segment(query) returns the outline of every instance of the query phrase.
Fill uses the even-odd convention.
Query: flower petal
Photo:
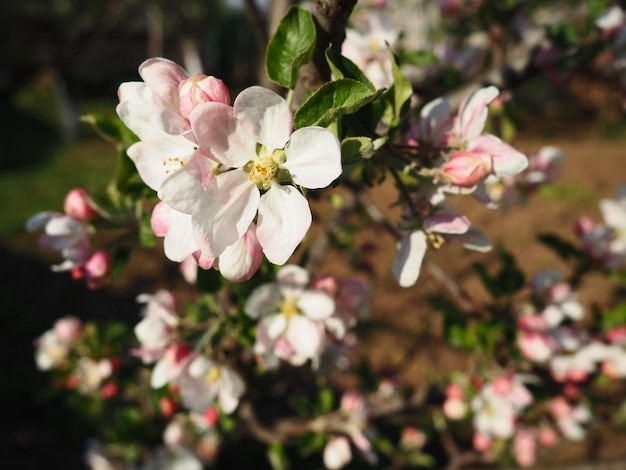
[[[306,290],[298,298],[297,304],[299,308],[308,318],[319,321],[331,317],[335,311],[335,303],[332,297],[325,292],[312,290]]]
[[[209,151],[221,163],[228,167],[239,168],[249,161],[257,158],[256,151],[257,135],[238,125],[234,110],[231,106],[218,102],[206,102],[197,105],[190,115],[190,123],[197,142],[200,148]]]
[[[290,264],[284,266],[277,271],[276,278],[280,292],[285,298],[293,298],[298,296],[302,293],[309,282],[310,279],[308,271],[302,267],[294,264]]]
[[[303,358],[309,358],[313,359],[321,353],[322,345],[322,339],[323,327],[316,322],[302,315],[297,315],[290,318],[287,328],[286,335],[289,342],[295,350],[297,355]]]
[[[305,127],[294,132],[285,148],[287,158],[283,166],[289,170],[294,182],[299,185],[311,189],[324,188],[334,181],[341,173],[342,169],[341,162],[341,151],[338,139],[329,131],[321,127]]]
[[[468,231],[464,233],[457,236],[457,238],[462,244],[465,248],[476,251],[481,252],[487,252],[491,250],[492,246],[491,242],[488,238],[483,231],[472,225],[468,230]]]
[[[297,246],[302,240],[310,227],[312,218],[307,199],[293,186],[275,184],[262,196],[259,204],[257,228],[257,236],[265,254],[269,261],[275,264],[284,264],[289,258]]]
[[[284,148],[288,141],[292,130],[292,114],[288,104],[282,97],[270,90],[259,86],[253,86],[242,91],[237,97],[233,105],[239,126],[248,135],[256,137],[254,144],[261,143],[270,151]]]
[[[180,82],[188,78],[187,73],[177,64],[169,60],[161,58],[151,58],[142,63],[139,68],[139,74],[145,82],[164,105],[172,109],[178,110],[179,102],[178,86]]]
[[[461,234],[467,232],[471,224],[468,218],[461,215],[450,213],[437,213],[428,217],[424,220],[423,227],[425,231],[430,232],[452,234]]]
[[[194,212],[192,221],[195,239],[204,254],[216,257],[222,254],[225,249],[239,240],[249,227],[256,213],[259,203],[260,193],[254,184],[242,170],[233,170],[216,176],[205,192],[196,211]]]
[[[244,304],[244,313],[254,319],[270,314],[274,314],[280,310],[280,303],[282,299],[280,291],[276,283],[267,283],[258,287],[253,291]]]
[[[526,156],[495,136],[487,134],[474,139],[469,145],[470,151],[491,154],[493,161],[493,173],[499,177],[509,177],[514,176],[520,173],[528,167],[529,162]]]
[[[207,170],[202,171],[202,168],[210,164],[207,158],[201,152],[196,152],[189,160],[185,166],[171,174],[164,180],[158,191],[158,196],[172,208],[182,213],[191,214],[195,211],[204,197],[205,193],[205,189],[203,186],[203,179],[209,179],[204,174]]]
[[[219,258],[218,264],[220,273],[227,279],[234,282],[243,282],[249,279],[255,274],[259,267],[263,258],[263,252],[256,236],[256,229],[254,224],[251,224],[247,232],[234,244],[226,248]]]
[[[418,278],[423,260],[427,247],[426,235],[424,231],[418,230],[404,235],[397,245],[397,253],[392,267],[392,271],[399,283],[400,287],[409,287],[415,284]]]
[[[493,86],[489,86],[478,90],[469,95],[464,99],[459,108],[458,121],[459,119],[457,132],[467,140],[473,139],[479,136],[484,128],[488,113],[488,105],[493,99],[499,95],[499,90]]]

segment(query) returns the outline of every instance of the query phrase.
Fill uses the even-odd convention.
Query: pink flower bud
[[[66,196],[64,203],[64,212],[68,215],[80,219],[88,219],[98,214],[90,200],[89,194],[84,188],[74,188]]]
[[[311,282],[310,286],[312,289],[316,289],[321,290],[327,293],[332,296],[334,296],[338,289],[337,281],[334,277],[329,275],[325,275],[317,278]]]
[[[555,418],[558,419],[570,416],[573,410],[571,406],[568,402],[564,396],[558,396],[552,400],[550,405],[550,409]]]
[[[533,430],[529,428],[520,428],[515,434],[513,441],[513,451],[514,457],[518,465],[522,467],[529,467],[535,464],[536,458],[536,452],[537,450],[535,434]]]
[[[177,401],[170,397],[165,396],[165,397],[160,398],[159,403],[159,408],[162,415],[166,418],[168,418],[178,411],[179,405]]]
[[[493,444],[493,440],[491,436],[477,432],[475,432],[472,439],[472,442],[475,449],[480,452],[486,452],[490,450]]]
[[[54,325],[54,331],[57,337],[63,341],[70,343],[79,337],[82,330],[82,323],[80,319],[76,317],[72,316],[66,316],[56,321]]]
[[[118,394],[119,392],[119,386],[114,382],[108,382],[104,384],[103,384],[100,390],[100,394],[104,399],[108,399],[112,398]]]
[[[555,430],[551,427],[547,425],[541,425],[539,429],[538,436],[538,440],[540,444],[545,447],[552,447],[557,444],[559,439],[558,435]]]
[[[363,404],[363,398],[360,392],[356,390],[348,390],[342,395],[340,407],[343,410],[347,412],[357,412],[362,408]]]
[[[493,166],[492,159],[490,155],[483,153],[478,153],[462,150],[453,154],[449,161],[445,163],[441,170],[445,181],[456,185],[470,187],[475,185],[482,181],[492,172]]]
[[[213,427],[217,424],[219,417],[219,413],[218,409],[214,406],[209,406],[206,410],[203,415],[205,421],[208,426]]]
[[[170,344],[164,354],[164,358],[171,364],[177,364],[187,358],[191,352],[190,348],[186,345],[181,343]]]
[[[406,426],[408,427],[403,428],[401,434],[400,446],[405,449],[410,450],[417,450],[422,448],[426,443],[427,437],[425,433],[419,429],[411,426]]]
[[[448,399],[453,398],[460,399],[464,398],[465,393],[464,392],[463,388],[457,383],[452,383],[448,384],[445,390],[445,394]]]
[[[230,104],[230,96],[229,91],[225,84],[219,79],[212,76],[201,75],[197,75],[188,79],[181,81],[179,85],[180,112],[184,118],[189,119],[189,115],[198,104],[206,102],[219,102],[225,104]]]
[[[88,288],[93,290],[102,287],[107,282],[111,272],[112,266],[110,256],[104,251],[95,251],[89,258],[82,268],[86,283]]]
[[[575,225],[575,233],[579,236],[584,235],[592,231],[595,225],[594,221],[590,218],[585,216],[578,219]]]
[[[500,395],[506,395],[510,393],[512,389],[512,377],[508,375],[503,375],[505,376],[500,376],[495,378],[492,382],[493,390],[495,394]]]
[[[454,420],[458,420],[462,419],[466,416],[468,411],[468,407],[467,403],[463,400],[459,398],[448,398],[443,405],[443,411],[445,416],[449,419]]]

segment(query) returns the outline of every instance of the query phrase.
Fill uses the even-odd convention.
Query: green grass
[[[98,190],[104,187],[114,175],[116,160],[116,149],[110,144],[95,137],[69,144],[62,144],[53,149],[49,158],[40,163],[6,170],[0,173],[0,198],[5,208],[0,217],[0,237],[5,237],[23,231],[26,220],[35,213],[46,210],[62,211],[64,197],[70,189],[78,186]]]

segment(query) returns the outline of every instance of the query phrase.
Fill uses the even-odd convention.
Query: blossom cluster
[[[85,189],[76,187],[67,194],[64,203],[64,213],[46,211],[35,214],[27,222],[26,227],[29,232],[42,231],[39,240],[39,245],[59,252],[62,258],[62,262],[53,265],[52,270],[57,272],[70,271],[73,278],[78,279],[83,279],[89,289],[98,289],[108,281],[111,271],[111,257],[107,251],[99,249],[93,249],[90,239],[91,228],[88,222],[99,214],[98,210]]]
[[[247,88],[238,95],[231,106],[229,92],[225,84],[215,77],[202,75],[191,77],[178,65],[165,59],[155,58],[144,62],[138,70],[144,82],[127,82],[120,85],[117,112],[123,122],[141,139],[127,150],[143,181],[156,192],[161,200],[152,213],[152,227],[156,235],[164,237],[164,251],[169,259],[180,262],[192,256],[202,269],[217,267],[225,278],[238,282],[249,279],[258,269],[264,255],[271,263],[284,264],[304,237],[311,223],[311,211],[302,190],[324,188],[341,175],[341,159],[339,141],[331,132],[321,127],[309,126],[293,131],[292,113],[287,102],[273,91],[257,86]]]

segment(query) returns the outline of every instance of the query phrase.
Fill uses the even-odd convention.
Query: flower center
[[[428,242],[430,243],[433,248],[437,250],[441,248],[445,242],[445,238],[441,235],[437,233],[432,232],[428,232],[427,235]]]
[[[263,156],[257,160],[248,162],[244,170],[248,173],[248,178],[252,181],[256,183],[259,189],[266,190],[270,189],[272,180],[278,171],[278,165],[271,156]]]
[[[206,375],[206,381],[210,384],[214,384],[218,382],[221,376],[221,375],[220,371],[218,367],[213,367]]]
[[[181,158],[177,157],[169,157],[163,160],[162,165],[165,171],[165,173],[167,176],[170,172],[175,171],[185,166],[185,162]]]
[[[285,299],[282,303],[280,309],[281,313],[288,319],[298,314],[299,310],[295,299]]]

